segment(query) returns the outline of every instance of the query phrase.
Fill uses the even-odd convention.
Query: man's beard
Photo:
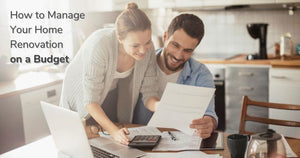
[[[168,63],[167,58],[167,52],[166,51],[162,54],[164,54],[164,60],[166,68],[171,71],[176,71],[183,67],[185,63],[186,62],[184,62],[177,67],[176,68],[172,68]],[[172,56],[171,57],[172,59]]]

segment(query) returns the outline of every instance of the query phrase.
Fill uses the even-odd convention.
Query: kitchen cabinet
[[[44,86],[38,88],[34,87],[33,88],[20,93],[15,93],[11,95],[3,95],[0,99],[0,154],[8,151],[18,147],[32,142],[50,134],[49,130],[40,105],[40,101],[44,101],[58,105],[61,93],[62,83],[58,82],[50,85]]]
[[[149,8],[148,6],[148,2],[149,4],[150,0],[130,0],[132,1],[124,0],[111,0],[112,6],[112,10],[123,10],[125,9],[127,4],[130,2],[135,2],[138,6],[141,9],[145,9]]]
[[[278,3],[278,4],[293,3],[300,3],[300,0],[133,0],[130,2],[134,2],[138,4],[139,8],[144,9],[149,9],[168,8],[181,9],[179,8],[201,9],[224,9],[226,5],[227,6],[246,5],[266,5],[270,4],[270,5]],[[87,4],[83,3],[84,4],[78,4],[77,7],[81,7],[82,6],[87,5],[88,9],[86,10],[91,11],[119,11],[124,10],[126,4],[130,1],[126,0],[88,0]]]
[[[269,74],[269,100],[270,102],[288,104],[295,104],[300,106],[300,96],[299,98],[300,90],[300,69],[277,68],[271,68]],[[299,118],[300,112],[298,111],[292,111],[282,110],[270,109],[269,112],[269,116],[270,118],[300,121],[300,116]],[[272,125],[271,124],[269,128],[273,129],[279,133],[281,133],[287,136],[300,138],[300,128],[298,127],[285,127],[283,128],[279,126]]]
[[[0,154],[13,149],[20,146],[24,145],[25,143],[23,128],[22,117],[22,110],[20,104],[20,100],[18,95],[14,95],[8,97],[0,98]]]
[[[300,3],[300,0],[276,0],[276,3]]]
[[[193,7],[203,7],[204,0],[175,0],[175,7],[178,8]]]
[[[175,1],[177,0],[146,0],[144,1],[148,1],[148,6],[150,9],[165,8],[172,8],[176,7],[176,3]],[[188,2],[190,1],[192,0],[188,0]]]
[[[41,109],[40,101],[43,101],[58,105],[61,93],[62,84],[58,84],[52,86],[21,94],[20,97],[22,110],[25,141],[26,145],[27,144],[46,136],[50,134],[50,132],[46,121],[43,113]]]
[[[203,6],[225,6],[229,4],[231,4],[232,0],[203,0]]]
[[[226,112],[226,132],[234,133],[238,133],[242,104],[242,100],[244,95],[246,95],[251,99],[259,101],[263,101],[268,102],[268,73],[269,65],[240,65],[230,64],[226,66],[225,75],[225,90]],[[256,107],[249,107],[248,112],[250,115],[257,116],[268,117],[268,111],[266,108]],[[253,132],[259,132],[263,131],[267,129],[267,125],[260,124],[252,122],[247,122],[246,129]]]
[[[266,4],[275,4],[276,2],[276,0],[233,0],[231,1],[232,5],[251,5]]]

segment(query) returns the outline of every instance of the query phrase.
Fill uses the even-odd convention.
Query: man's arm
[[[147,109],[148,109],[152,112],[155,112],[159,103],[159,99],[156,97],[152,97],[148,99],[145,105]]]
[[[208,105],[208,106],[204,115],[204,117],[193,120],[191,124],[190,123],[190,128],[192,128],[196,129],[196,134],[203,138],[208,138],[217,126],[218,122],[218,118],[215,112],[215,102],[214,95]],[[195,81],[195,86],[204,87],[215,88],[213,78],[209,70],[203,65],[202,67],[201,65],[201,71],[198,75],[196,83]]]

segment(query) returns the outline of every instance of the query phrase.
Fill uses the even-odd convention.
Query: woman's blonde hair
[[[117,17],[116,22],[116,27],[117,35],[118,35],[120,39],[124,39],[129,31],[143,31],[147,29],[151,29],[151,23],[149,19],[145,13],[141,10],[139,9],[137,4],[132,2],[130,3],[128,3],[125,10]]]

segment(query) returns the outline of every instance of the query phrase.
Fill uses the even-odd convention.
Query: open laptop
[[[140,157],[146,154],[142,151],[137,149],[131,148],[125,145],[120,144],[109,139],[101,137],[88,140],[82,121],[78,113],[69,110],[55,105],[44,102],[41,102],[41,106],[48,124],[49,128],[54,140],[56,146],[60,153],[67,156],[74,158],[86,158],[99,157],[108,158],[110,157],[131,158]]]

